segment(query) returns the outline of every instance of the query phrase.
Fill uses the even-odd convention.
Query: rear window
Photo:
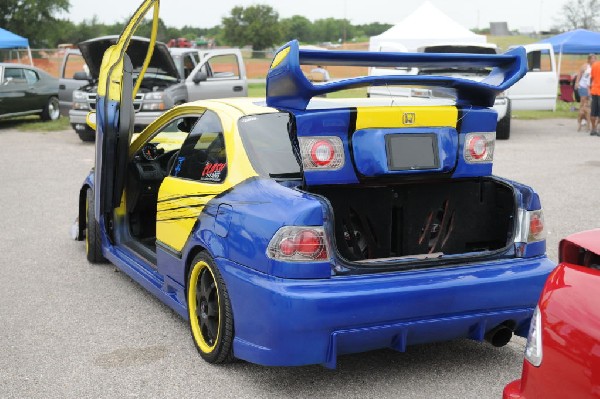
[[[301,170],[294,154],[288,131],[288,125],[290,121],[290,115],[286,113],[272,113],[257,115],[247,116],[240,119],[238,124],[241,137],[245,148],[253,167],[260,175],[274,177],[288,177],[292,178],[301,176]]]

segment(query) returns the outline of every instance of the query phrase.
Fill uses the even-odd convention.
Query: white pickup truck
[[[157,42],[150,65],[134,102],[135,118],[135,128],[138,132],[146,126],[167,109],[185,102],[203,99],[247,96],[247,81],[244,63],[239,49],[223,49],[209,50],[172,48],[168,49],[164,43]],[[79,44],[80,50],[69,50],[64,57],[59,84],[59,98],[62,115],[68,115],[72,126],[83,141],[93,141],[96,133],[85,123],[88,112],[95,109],[96,101],[96,83],[104,50],[116,40],[117,36],[107,36],[86,41]],[[129,51],[135,69],[141,67],[144,58],[135,55],[146,53],[143,49],[147,44],[147,39],[133,37]]]
[[[497,97],[493,109],[498,113],[498,122],[496,132],[497,139],[509,139],[511,126],[510,122],[512,110],[554,110],[556,105],[556,93],[558,82],[555,58],[551,45],[543,43],[536,43],[523,46],[527,50],[528,66],[528,73],[508,91]],[[461,67],[451,68],[399,68],[394,69],[394,73],[399,74],[439,75],[465,78],[480,81],[490,72],[475,68],[465,68]],[[496,54],[498,50],[496,44],[452,43],[446,43],[420,47],[417,51],[429,53],[461,53]],[[445,96],[446,94],[430,89],[403,87],[374,86],[368,89],[368,96],[373,97],[432,97]],[[407,51],[401,47],[392,43],[380,45],[379,51]],[[382,68],[370,68],[369,74],[376,76],[390,74],[390,70]]]

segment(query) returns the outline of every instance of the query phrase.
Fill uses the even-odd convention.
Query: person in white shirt
[[[591,66],[596,60],[596,54],[589,54],[587,58],[587,62],[581,66],[575,82],[575,89],[578,93],[580,98],[580,107],[577,120],[578,122],[578,131],[581,131],[583,119],[587,123],[586,127],[589,132],[592,126],[590,112],[590,96],[589,89],[591,77]]]
[[[330,80],[330,76],[327,70],[321,66],[320,65],[315,68],[311,70],[311,75],[310,80],[313,82],[326,82]]]

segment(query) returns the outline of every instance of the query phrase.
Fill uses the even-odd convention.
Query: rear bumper
[[[504,388],[503,395],[503,399],[526,399],[526,397],[522,395],[521,390],[521,380],[520,379],[514,381],[510,383]]]
[[[545,257],[528,259],[514,259],[460,267],[312,280],[284,279],[268,276],[221,258],[216,260],[226,282],[233,308],[235,328],[234,356],[258,364],[284,366],[318,364],[335,367],[338,355],[391,347],[402,352],[409,345],[463,338],[482,340],[486,332],[503,322],[509,322],[520,336],[527,333],[529,322],[546,277],[555,265]]]

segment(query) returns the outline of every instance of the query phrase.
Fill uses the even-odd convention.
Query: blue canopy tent
[[[0,28],[0,49],[26,49],[28,53],[31,65],[33,65],[33,60],[31,52],[29,45],[28,39],[24,38],[4,29]],[[17,58],[20,63],[20,56],[17,51]]]
[[[540,41],[540,43],[548,43],[552,44],[555,53],[576,54],[600,53],[600,32],[594,32],[583,29],[577,29],[572,31],[566,32]]]
[[[558,65],[558,73],[560,77],[560,69],[562,58],[562,54],[581,54],[600,53],[600,33],[582,29],[577,29],[572,31],[566,32],[540,41],[540,43],[550,43],[553,47],[554,52],[559,54]]]

